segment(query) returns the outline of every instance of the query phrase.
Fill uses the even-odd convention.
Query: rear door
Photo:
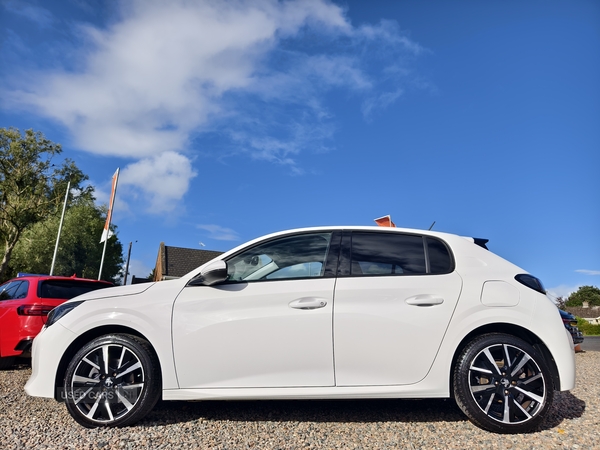
[[[463,281],[453,270],[454,265],[450,250],[442,241],[434,238],[396,232],[357,232],[345,233],[339,276],[335,289],[334,330],[335,373],[337,386],[395,385],[416,383],[425,377],[435,358],[459,297]]]

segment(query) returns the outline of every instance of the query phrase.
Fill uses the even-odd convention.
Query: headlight
[[[85,301],[78,301],[72,302],[64,303],[55,308],[49,313],[45,326],[48,327],[55,323],[61,318]]]

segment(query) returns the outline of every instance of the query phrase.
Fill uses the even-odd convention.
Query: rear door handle
[[[444,299],[438,296],[427,294],[422,294],[407,298],[405,301],[407,304],[417,306],[432,306],[442,304],[444,301]]]
[[[327,301],[325,299],[312,297],[304,297],[293,301],[289,303],[289,307],[296,309],[311,310],[325,307],[327,305]]]

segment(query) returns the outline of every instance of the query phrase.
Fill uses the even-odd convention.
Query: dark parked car
[[[0,286],[0,369],[5,369],[12,365],[16,357],[29,352],[33,340],[46,322],[47,315],[55,307],[76,296],[98,289],[113,286],[110,282],[79,278],[41,275],[29,275],[15,278],[8,281]]]
[[[560,310],[561,317],[565,327],[568,330],[572,337],[575,345],[583,342],[584,338],[582,332],[578,329],[576,317],[572,314],[564,310]]]

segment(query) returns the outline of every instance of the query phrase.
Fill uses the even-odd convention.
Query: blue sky
[[[596,1],[367,1],[145,1],[22,1],[0,0],[0,126],[39,130],[63,147],[63,156],[73,158],[94,184],[99,202],[107,202],[113,172],[122,168],[113,219],[125,248],[133,241],[131,273],[144,277],[153,269],[161,240],[171,246],[225,250],[266,233],[296,227],[323,225],[372,225],[374,218],[390,214],[398,226],[427,229],[435,220],[435,230],[490,239],[490,249],[541,278],[551,293],[564,296],[581,285],[600,285],[600,4]]]

